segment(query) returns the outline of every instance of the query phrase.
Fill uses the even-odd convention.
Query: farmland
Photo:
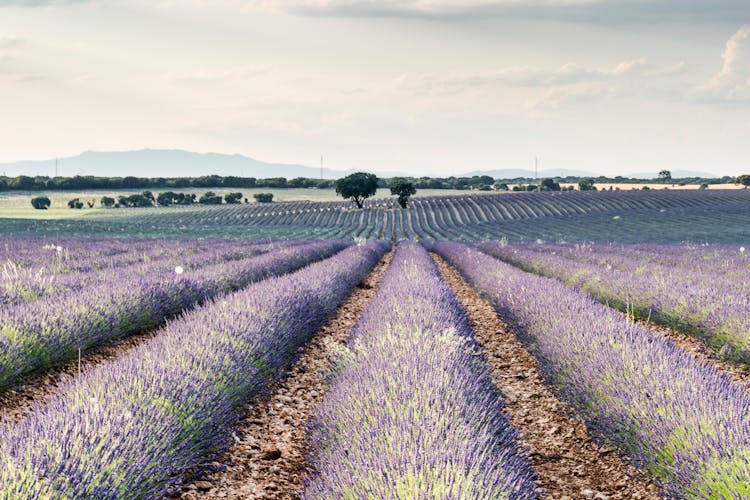
[[[364,210],[356,210],[349,201],[299,201],[262,204],[144,208],[83,211],[84,216],[59,219],[38,219],[0,218],[0,228],[4,234],[142,237],[186,237],[304,239],[359,238],[393,240],[409,239],[438,240],[443,239],[467,241],[507,239],[511,241],[615,241],[631,243],[648,242],[678,243],[684,241],[734,242],[746,240],[749,234],[750,190],[653,191],[624,191],[537,193],[516,193],[414,197],[408,210],[401,210],[393,198],[377,198],[366,200]]]
[[[413,198],[403,210],[390,198],[369,198],[361,211],[343,201],[293,201],[254,204],[98,210],[63,218],[0,218],[0,499],[35,498],[744,498],[750,496],[750,285],[750,190],[653,190],[429,196]]]

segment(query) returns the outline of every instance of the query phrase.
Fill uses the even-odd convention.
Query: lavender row
[[[327,257],[347,246],[344,241],[310,243],[247,259],[208,266],[192,273],[147,276],[131,275],[120,281],[60,300],[56,297],[0,309],[0,390],[8,389],[26,373],[60,364],[72,358],[81,350],[156,327],[182,311],[211,297],[247,286],[249,283],[294,270],[312,261]]]
[[[477,289],[491,298],[498,312],[516,324],[518,334],[538,360],[547,380],[563,398],[571,403],[594,431],[613,443],[659,479],[668,495],[679,498],[746,498],[750,493],[750,430],[747,425],[750,414],[750,393],[713,367],[690,356],[669,341],[657,336],[588,296],[555,280],[526,273],[469,247],[452,243],[437,243],[434,249],[458,268]]]
[[[400,243],[372,301],[357,322],[348,349],[342,355],[330,392],[316,412],[311,427],[312,465],[316,473],[307,481],[304,498],[535,498],[534,473],[516,446],[517,433],[504,416],[501,396],[492,384],[484,358],[479,355],[465,312],[424,249],[416,243]]]
[[[662,275],[678,281],[695,280],[699,277],[708,279],[727,278],[737,282],[750,271],[750,255],[742,245],[667,245],[643,244],[639,245],[607,244],[546,244],[539,246],[521,245],[530,250],[535,248],[544,252],[551,251],[563,257],[579,262],[628,271],[638,274]]]
[[[30,251],[24,265],[11,260],[0,266],[0,304],[14,304],[58,293],[75,292],[120,278],[126,273],[172,272],[177,265],[187,270],[225,261],[247,258],[279,247],[281,243],[261,243],[230,241],[192,242],[179,242],[178,246],[172,247],[173,243],[162,240],[152,240],[153,249],[143,252],[133,249],[112,255],[104,247],[102,256],[89,258],[69,264],[61,258],[59,252],[40,247]],[[126,242],[118,241],[108,245],[110,249],[117,246],[128,247]],[[284,247],[300,242],[284,242]]]
[[[586,291],[599,300],[624,311],[695,334],[730,358],[750,364],[750,289],[745,275],[710,275],[678,269],[660,272],[639,271],[635,264],[631,270],[617,269],[611,266],[600,267],[592,263],[580,262],[559,255],[553,250],[545,251],[546,247],[505,246],[489,243],[478,246],[482,251],[539,274],[560,279],[570,285]],[[675,279],[674,274],[681,274],[680,279]]]
[[[48,405],[37,407],[30,416],[16,425],[0,431],[0,496],[4,498],[159,498],[180,480],[181,474],[224,448],[240,407],[258,393],[296,357],[299,348],[318,330],[354,286],[366,275],[386,249],[383,244],[373,243],[359,247],[350,247],[331,258],[285,276],[267,280],[202,306],[168,325],[156,337],[125,357],[78,376]]]

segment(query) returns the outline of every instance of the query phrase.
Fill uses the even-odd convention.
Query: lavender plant
[[[669,341],[654,335],[588,296],[555,280],[529,274],[464,245],[441,242],[434,245],[435,251],[455,265],[477,289],[492,299],[498,312],[516,324],[518,334],[538,360],[547,380],[561,396],[572,404],[595,433],[610,441],[657,477],[671,498],[747,498],[750,494],[750,435],[747,424],[750,418],[750,393],[714,367],[687,354]]]
[[[0,433],[0,498],[157,498],[166,494],[171,486],[179,482],[182,472],[224,448],[239,407],[257,394],[294,359],[300,346],[313,336],[348,293],[364,277],[387,248],[382,242],[350,247],[328,259],[282,277],[271,278],[205,304],[169,324],[152,339],[123,358],[100,366],[73,379],[49,404],[37,406],[28,418],[13,426],[3,426]]]
[[[568,284],[586,291],[599,300],[631,314],[650,319],[697,335],[728,357],[746,363],[750,363],[750,281],[746,280],[750,262],[738,249],[731,258],[728,250],[705,247],[700,259],[695,259],[696,268],[688,269],[683,259],[662,257],[663,264],[656,264],[654,256],[646,264],[626,251],[619,255],[600,246],[500,246],[491,242],[478,246],[482,251],[542,275],[558,278]],[[717,271],[711,272],[706,269],[705,261],[714,259]]]
[[[195,273],[176,274],[173,270],[148,276],[138,274],[122,276],[117,284],[108,283],[86,293],[55,296],[0,309],[0,390],[6,389],[18,381],[25,373],[59,364],[73,358],[81,350],[158,326],[165,320],[210,297],[241,288],[252,282],[294,270],[312,261],[328,257],[349,244],[338,240],[296,246],[266,255],[208,266]]]
[[[516,432],[504,416],[502,398],[492,384],[484,359],[479,353],[464,311],[454,294],[442,280],[435,265],[422,247],[413,243],[401,243],[372,301],[357,322],[348,349],[342,355],[329,393],[315,414],[311,428],[312,463],[315,473],[307,482],[303,497],[311,498],[535,498],[534,473],[518,448]]]

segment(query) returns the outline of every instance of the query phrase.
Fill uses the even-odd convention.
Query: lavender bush
[[[414,243],[401,243],[398,248],[373,300],[357,322],[348,350],[343,354],[329,394],[316,412],[311,428],[312,464],[317,473],[307,481],[304,498],[535,498],[534,473],[516,445],[517,435],[503,414],[501,397],[492,384],[484,359],[479,353],[464,311],[423,248]]]
[[[327,257],[345,247],[348,243],[338,241],[309,243],[248,259],[227,262],[206,267],[192,273],[177,274],[173,271],[144,276],[139,273],[121,276],[119,281],[83,293],[57,295],[0,309],[0,390],[10,388],[24,373],[62,363],[77,355],[79,349],[84,350],[93,346],[155,327],[189,307],[218,294],[238,289],[252,282],[294,270],[312,261]]]
[[[750,364],[750,282],[747,278],[750,260],[735,248],[733,256],[724,248],[705,247],[701,257],[694,259],[696,266],[690,269],[684,258],[661,257],[662,264],[656,263],[657,257],[651,257],[646,263],[626,250],[620,254],[604,250],[606,246],[500,246],[492,242],[478,246],[482,251],[542,275],[554,277],[589,293],[599,300],[625,311],[695,334],[730,358]],[[706,261],[715,261],[715,271],[708,271]],[[666,256],[676,251],[665,249]]]
[[[198,308],[169,324],[157,336],[121,359],[102,365],[75,378],[47,405],[36,407],[30,416],[15,426],[4,426],[0,433],[0,498],[153,498],[163,496],[187,468],[195,465],[225,446],[239,407],[258,392],[296,357],[298,348],[318,330],[354,286],[367,274],[387,248],[381,242],[364,245],[351,247],[329,259],[284,276],[269,279],[230,295],[225,295]]]
[[[595,432],[613,443],[659,479],[668,495],[677,498],[748,498],[750,494],[750,427],[750,394],[745,387],[735,383],[712,366],[689,355],[669,341],[654,335],[588,296],[555,280],[526,273],[476,250],[459,244],[440,242],[433,248],[458,268],[477,289],[491,298],[499,312],[515,324],[519,335],[538,360],[547,380],[561,396],[572,404]]]

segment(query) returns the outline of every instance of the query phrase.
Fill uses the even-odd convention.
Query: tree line
[[[238,204],[243,203],[243,196],[241,192],[226,193],[223,197],[209,190],[198,198],[196,194],[168,191],[160,193],[156,196],[150,191],[146,190],[140,193],[132,194],[127,196],[121,195],[116,198],[109,196],[102,196],[98,201],[101,206],[107,208],[144,207],[200,204],[206,205],[231,204]],[[97,204],[96,198],[84,201],[77,197],[70,199],[67,203],[68,208],[81,209],[85,206],[92,208]],[[51,207],[51,200],[46,196],[38,196],[31,199],[31,203],[34,208],[43,210]],[[254,193],[253,198],[260,203],[268,203],[273,201],[273,193]],[[249,203],[248,199],[244,197],[244,203]]]
[[[137,189],[149,190],[156,189],[207,188],[314,188],[327,189],[334,188],[336,184],[335,180],[304,178],[300,177],[289,179],[283,177],[263,178],[209,175],[198,177],[183,177],[167,178],[159,177],[147,178],[127,176],[121,177],[76,176],[72,177],[23,176],[16,177],[0,176],[0,191],[11,190],[41,191],[50,190],[76,190],[93,189],[104,190]],[[495,179],[490,176],[482,175],[467,177],[402,177],[413,184],[416,189],[483,190],[488,191],[494,189],[500,184],[518,184],[539,183],[539,179],[521,177],[510,179]],[[589,178],[572,176],[551,178],[556,182],[576,184],[587,178],[597,183],[647,183],[665,181],[663,170],[655,179],[638,179],[619,176],[613,177],[601,176]],[[680,184],[729,184],[737,182],[740,177],[725,176],[720,178],[691,178],[673,179],[670,174],[668,181]],[[378,188],[388,188],[392,179],[380,178],[376,180]]]

